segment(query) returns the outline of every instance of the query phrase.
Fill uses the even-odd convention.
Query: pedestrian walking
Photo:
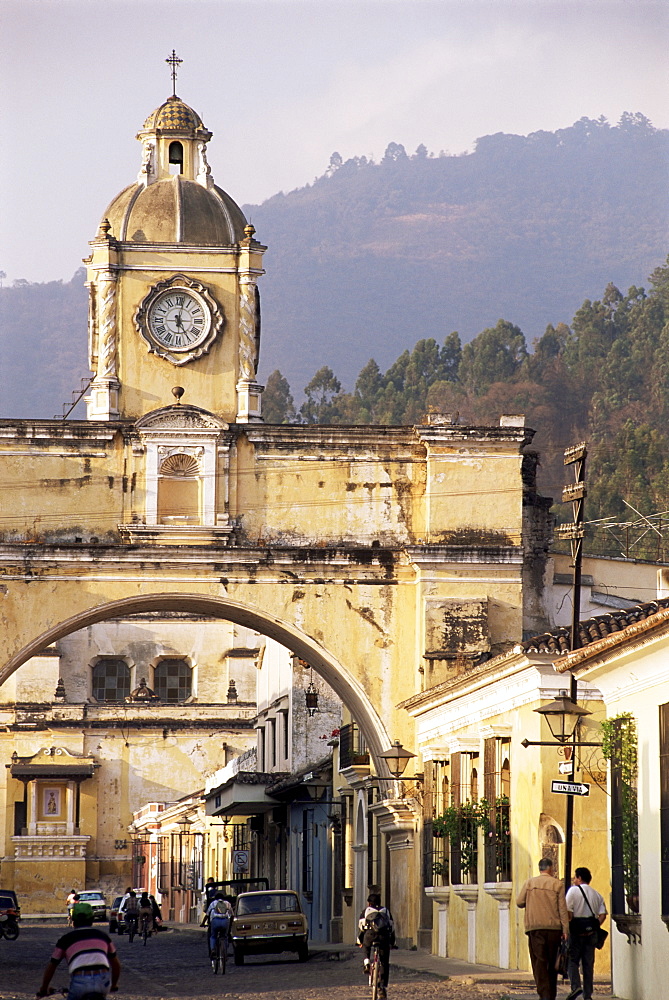
[[[575,1000],[583,993],[583,1000],[592,1000],[595,953],[597,942],[597,931],[606,918],[607,912],[604,899],[590,884],[592,877],[590,870],[586,867],[576,867],[572,884],[566,895],[566,903],[570,922],[569,931],[568,971],[570,983],[570,992],[565,1000]],[[580,973],[581,966],[583,974],[582,985]]]
[[[67,920],[68,926],[72,926],[72,909],[76,902],[78,901],[79,897],[74,888],[72,888],[69,893],[66,900],[67,916]]]
[[[525,909],[525,929],[528,939],[528,945],[537,992],[540,1000],[556,1000],[558,974],[556,968],[556,961],[561,942],[567,939],[569,931],[568,916],[563,882],[554,877],[552,860],[543,857],[539,863],[539,875],[528,879],[523,885],[517,898],[517,907]]]

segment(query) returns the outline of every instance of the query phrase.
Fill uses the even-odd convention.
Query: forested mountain
[[[521,136],[500,134],[479,138],[471,155],[431,157],[422,146],[412,155],[393,142],[378,165],[361,157],[343,161],[334,153],[328,170],[310,186],[245,209],[268,249],[262,289],[264,313],[261,377],[279,367],[298,392],[323,363],[332,368],[348,389],[370,356],[384,369],[417,340],[434,336],[440,343],[453,330],[466,342],[502,317],[520,327],[531,345],[549,323],[568,322],[585,298],[596,298],[609,281],[622,289],[641,284],[666,255],[669,221],[667,182],[669,131],[655,130],[645,117],[625,114],[617,126],[584,118],[567,129]]]
[[[71,402],[71,393],[80,387],[80,379],[88,374],[87,351],[87,322],[88,294],[85,284],[85,268],[80,268],[69,282],[29,283],[23,280],[15,282],[10,288],[0,288],[0,417],[38,417],[49,418],[62,413],[63,404]]]
[[[669,245],[668,130],[656,130],[642,114],[626,114],[616,126],[584,118],[567,129],[521,136],[498,134],[480,138],[472,154],[432,156],[422,145],[411,155],[393,142],[379,164],[360,156],[346,161],[334,152],[326,172],[309,186],[244,209],[268,249],[263,284],[263,333],[260,378],[268,383],[263,403],[266,420],[400,423],[420,420],[427,407],[459,412],[461,422],[497,422],[500,412],[526,412],[542,457],[541,488],[558,498],[563,481],[562,448],[585,437],[591,447],[589,517],[623,513],[623,498],[646,512],[669,508],[669,437],[666,432],[669,398],[669,280],[663,262]],[[83,270],[68,283],[18,283],[0,290],[0,383],[2,416],[54,416],[86,373],[86,295]]]
[[[501,413],[525,413],[529,425],[538,431],[534,444],[541,454],[540,487],[559,501],[565,480],[562,451],[570,445],[586,439],[589,449],[587,519],[634,517],[624,501],[645,515],[663,512],[669,516],[669,257],[666,264],[653,270],[648,291],[633,286],[624,294],[610,282],[599,300],[585,300],[570,325],[550,323],[530,354],[523,332],[516,326],[502,319],[462,347],[458,334],[449,335],[441,345],[433,338],[419,340],[411,351],[406,350],[383,374],[373,359],[360,372],[353,393],[345,393],[332,369],[324,365],[306,387],[306,400],[296,413],[287,379],[277,369],[267,380],[264,405],[265,416],[278,422],[298,419],[311,423],[413,423],[430,410],[450,413],[462,423],[477,425],[496,423]],[[645,558],[658,556],[658,536],[652,531],[634,554]]]

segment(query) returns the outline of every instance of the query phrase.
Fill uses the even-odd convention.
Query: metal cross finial
[[[171,65],[171,72],[173,87],[173,96],[176,96],[176,85],[177,67],[184,61],[176,55],[174,48],[170,57],[165,60],[167,63]]]

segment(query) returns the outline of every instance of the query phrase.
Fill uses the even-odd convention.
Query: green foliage
[[[619,769],[621,784],[622,814],[622,843],[623,875],[626,894],[629,899],[638,899],[639,889],[638,800],[637,796],[638,744],[636,722],[632,714],[627,712],[605,720],[601,723],[602,737],[602,756]]]
[[[460,424],[497,424],[501,413],[525,413],[528,424],[536,429],[541,458],[542,491],[558,496],[564,484],[563,450],[582,438],[589,443],[587,519],[630,516],[625,501],[644,513],[669,509],[669,261],[652,272],[650,291],[633,286],[624,294],[610,282],[599,301],[586,300],[576,313],[571,325],[550,323],[530,354],[521,328],[503,319],[462,347],[458,333],[449,334],[440,347],[435,338],[420,339],[411,350],[404,350],[384,374],[373,358],[360,370],[353,393],[344,393],[330,368],[321,368],[307,388],[307,400],[300,413],[307,422],[379,424],[421,424],[430,411],[459,414]],[[659,551],[657,536],[651,532],[634,554],[644,559],[669,555]],[[610,536],[601,536],[594,551],[619,554],[618,543]]]
[[[449,863],[447,859],[443,859],[445,860],[433,862],[432,869],[434,874],[443,877],[447,877],[449,874]]]
[[[448,838],[452,848],[457,846],[460,852],[461,870],[475,879],[478,859],[478,829],[485,829],[488,822],[489,805],[484,798],[479,802],[472,802],[468,801],[458,806],[448,806],[441,815],[434,818],[433,823],[433,834]]]
[[[341,383],[328,366],[323,366],[316,373],[304,390],[307,399],[300,409],[300,413],[304,422],[310,424],[320,424],[337,423],[339,396],[341,392]]]
[[[602,740],[602,756],[609,761],[615,761],[621,770],[621,780],[628,785],[636,785],[638,770],[638,745],[636,723],[634,716],[627,712],[607,719],[601,722]]]
[[[267,423],[274,424],[288,423],[295,419],[296,413],[293,399],[288,381],[278,369],[268,376],[262,400],[262,410],[264,419]]]
[[[477,396],[483,394],[493,383],[507,381],[514,377],[527,356],[525,338],[520,328],[500,319],[495,327],[486,329],[462,349],[462,357],[458,371],[459,379],[470,392]]]

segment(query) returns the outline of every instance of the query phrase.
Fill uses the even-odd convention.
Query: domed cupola
[[[174,94],[148,116],[137,136],[143,147],[142,162],[137,182],[120,193],[107,208],[103,217],[109,220],[112,235],[116,240],[140,243],[170,243],[209,246],[231,245],[243,240],[247,222],[239,207],[227,193],[215,185],[206,156],[206,146],[212,136],[197,113]]]
[[[138,137],[142,138],[142,133],[146,131],[152,132],[158,130],[180,132],[194,132],[200,130],[207,135],[207,142],[211,135],[204,127],[202,121],[197,113],[187,105],[178,96],[173,95],[148,116]]]
[[[147,117],[137,135],[143,152],[138,180],[116,196],[107,207],[86,259],[89,291],[89,363],[94,374],[86,400],[89,420],[137,419],[171,399],[178,373],[179,392],[224,423],[261,422],[261,386],[256,382],[260,339],[260,304],[258,280],[263,273],[262,257],[267,248],[254,238],[255,231],[232,198],[214,183],[205,154],[212,135],[198,114],[176,95],[176,66],[181,62],[174,51],[167,61],[172,68],[173,94]],[[164,468],[155,448],[147,471]],[[197,447],[191,440],[194,450],[182,452],[199,461]],[[213,483],[217,480],[213,468],[202,475]]]

